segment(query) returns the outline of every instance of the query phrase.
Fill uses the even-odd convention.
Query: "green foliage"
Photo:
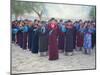
[[[16,16],[21,15],[25,13],[29,13],[33,12],[37,14],[40,19],[41,19],[43,12],[44,14],[45,9],[43,8],[45,8],[43,3],[30,2],[22,1],[12,0],[11,5],[12,11],[11,12],[16,15]]]
[[[24,13],[26,9],[25,8],[23,5],[23,2],[15,1],[17,0],[12,0],[11,4],[12,12],[12,13],[16,15],[20,15]]]
[[[93,6],[91,9],[90,13],[90,17],[93,19],[97,18],[96,17],[96,7]]]

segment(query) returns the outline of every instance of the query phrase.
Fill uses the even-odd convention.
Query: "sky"
[[[62,4],[58,4],[44,3],[46,11],[45,10],[45,15],[43,15],[43,17],[52,18],[52,17],[56,18],[67,19],[82,19],[85,20],[83,19],[87,20],[90,19],[89,14],[90,11],[92,6],[86,6],[80,5],[76,5]],[[32,19],[33,19],[34,15],[36,17],[38,17],[35,13],[31,13],[31,14],[26,13],[24,17],[26,17]]]
[[[67,19],[65,18],[73,19],[77,19],[75,18],[79,19],[83,18],[81,19],[87,19],[85,18],[89,19],[89,13],[91,9],[91,6],[83,6],[75,5],[71,5],[57,4],[45,4],[46,8],[47,10],[48,8],[48,16],[51,17],[63,18]]]

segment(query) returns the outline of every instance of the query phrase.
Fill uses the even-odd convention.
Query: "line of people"
[[[54,60],[59,59],[59,52],[62,52],[66,54],[64,55],[73,55],[73,50],[78,50],[78,51],[83,49],[84,47],[84,53],[87,54],[91,54],[92,49],[95,47],[96,43],[96,26],[95,21],[85,21],[83,22],[82,20],[76,21],[74,23],[70,20],[65,21],[61,20],[58,22],[55,18],[51,18],[48,22],[44,21],[40,21],[36,19],[35,19],[33,23],[32,21],[27,19],[22,21],[23,20],[17,21],[19,20],[12,21],[12,43],[16,43],[19,46],[25,50],[30,49],[28,50],[35,54],[40,53],[40,56],[44,56],[47,55],[49,56],[49,60]]]

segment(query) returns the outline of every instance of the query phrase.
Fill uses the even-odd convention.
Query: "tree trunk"
[[[38,14],[39,19],[41,22],[42,15],[40,14]]]

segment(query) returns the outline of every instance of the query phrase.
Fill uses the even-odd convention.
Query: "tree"
[[[36,13],[40,20],[41,20],[41,18],[44,12],[45,12],[45,8],[43,3],[29,2],[22,1],[12,0],[11,5],[13,15],[14,13],[16,18],[17,16],[22,15],[25,13],[29,13],[33,12]]]
[[[43,14],[45,10],[44,8],[45,8],[43,4],[39,3],[32,3],[32,10],[36,13],[40,20],[41,20]]]
[[[20,1],[20,4],[19,2],[15,0],[11,0],[11,11],[13,15],[14,13],[15,17],[17,17],[25,12],[24,11],[24,10]]]
[[[94,19],[96,18],[96,7],[93,6],[90,11],[90,13],[89,13],[91,18]]]

